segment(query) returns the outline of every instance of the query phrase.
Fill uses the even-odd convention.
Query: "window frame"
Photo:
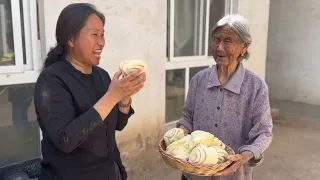
[[[15,64],[13,65],[4,66],[0,66],[0,73],[14,73],[23,72],[23,53],[22,44],[21,27],[20,10],[21,9],[16,7],[20,7],[20,3],[19,0],[12,0],[10,1],[11,5],[11,15],[12,21],[13,37],[14,46],[15,56]],[[3,12],[4,8],[5,7],[1,6],[2,10],[1,12]],[[1,17],[3,17],[7,16],[4,14],[2,15],[5,15]],[[4,26],[0,26],[2,27],[6,27],[6,25]],[[12,9],[17,9],[13,11]],[[0,82],[1,84],[1,80]]]
[[[40,39],[45,39],[44,34],[40,33],[44,28],[44,22],[43,1],[37,0],[10,0],[12,12],[11,11],[13,33],[13,37],[15,60],[15,65],[4,66],[0,66],[0,86],[6,86],[22,84],[26,84],[35,83],[41,72],[43,65],[42,55],[45,53],[45,47],[41,48],[41,45],[45,43]],[[24,64],[23,49],[23,39],[25,44],[25,56],[26,64]],[[41,151],[42,132],[39,127],[40,145],[40,149]],[[23,19],[21,19],[21,13],[20,8],[24,9],[23,10]],[[24,40],[22,34],[22,29],[24,33]],[[42,153],[40,153],[40,158],[42,157]],[[21,26],[23,21],[23,27]]]
[[[170,28],[169,33],[170,31],[169,42],[169,60],[170,62],[187,61],[191,61],[199,59],[203,59],[207,57],[208,45],[206,42],[205,46],[205,51],[204,55],[187,56],[183,56],[175,57],[174,54],[174,37],[175,27],[174,29],[175,23],[174,19],[175,17],[175,1],[177,0],[169,0],[170,4],[169,15],[170,13]],[[200,6],[201,8],[204,2],[205,3],[206,13],[206,18],[205,27],[207,27],[209,22],[208,18],[210,6],[209,7],[210,0],[197,0],[194,2],[200,2]],[[199,33],[200,31],[200,37],[197,37],[199,45],[198,49],[199,48],[202,49],[202,39],[203,25],[203,21],[200,20],[200,25],[199,23],[200,28]],[[205,39],[208,39],[208,33],[206,29],[204,36],[205,36]],[[203,19],[203,13],[199,13],[201,14],[201,19]],[[200,8],[200,11],[204,11],[202,10],[204,9]],[[198,29],[198,27],[194,27],[197,29]],[[200,50],[199,50],[200,52],[202,51]]]
[[[205,66],[211,67],[215,64],[213,60],[213,57],[208,55],[209,44],[207,40],[209,37],[209,28],[208,28],[210,20],[210,6],[211,0],[199,0],[206,3],[205,9],[206,7],[205,36],[205,56],[188,56],[174,57],[174,8],[175,0],[170,0],[168,1],[170,4],[168,13],[169,19],[170,17],[169,38],[167,44],[169,47],[169,51],[167,59],[165,66],[166,70],[185,69],[185,99],[186,99],[189,86],[189,76],[190,68],[200,67]],[[238,0],[225,0],[225,15],[230,14],[237,12],[238,6],[237,8]],[[167,126],[171,126],[179,120],[173,120],[165,124]]]
[[[15,58],[15,65],[4,66],[0,66],[0,86],[20,84],[32,83],[36,82],[42,68],[43,63],[41,59],[41,43],[40,39],[38,35],[38,25],[37,4],[39,4],[38,0],[27,0],[29,1],[21,0],[11,0],[11,4],[12,14],[11,13],[12,18],[14,50]],[[24,40],[25,44],[25,56],[26,64],[24,64],[23,49],[23,40]],[[22,23],[20,7],[23,9],[23,28]],[[22,34],[22,29],[24,33],[24,39],[23,39]]]
[[[169,13],[168,15],[170,19],[169,24],[169,38],[167,43],[169,46],[169,50],[168,57],[167,61],[172,62],[183,62],[190,61],[205,60],[212,59],[212,56],[208,56],[208,51],[209,45],[207,41],[206,41],[209,37],[209,28],[208,28],[210,20],[210,6],[211,0],[198,0],[200,3],[200,7],[205,3],[206,12],[205,23],[205,42],[202,42],[202,37],[200,37],[196,38],[199,39],[199,48],[202,48],[202,44],[205,43],[205,50],[204,55],[187,56],[183,56],[175,57],[174,54],[174,37],[175,27],[174,29],[175,21],[174,22],[175,15],[175,1],[177,0],[169,0],[170,5],[169,8]],[[225,15],[234,13],[235,11],[234,4],[236,4],[236,0],[225,0]],[[202,35],[202,21],[200,21],[200,36]],[[205,18],[202,15],[201,19]]]

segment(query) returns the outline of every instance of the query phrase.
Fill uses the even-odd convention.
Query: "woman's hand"
[[[101,117],[102,120],[106,120],[105,119],[115,105],[119,102],[123,100],[126,101],[134,94],[138,92],[144,85],[144,83],[146,79],[146,75],[145,73],[141,73],[140,74],[141,70],[137,70],[130,75],[120,79],[121,73],[120,71],[116,73],[115,74],[112,80],[108,90],[106,94],[94,105],[94,107]],[[129,111],[127,109],[125,112]]]
[[[133,95],[140,91],[143,86],[144,86],[144,82],[146,81],[146,74],[145,72],[141,73],[141,70],[136,70],[136,71],[125,77],[120,79],[121,73],[120,71],[116,73],[115,74],[113,78],[109,87],[108,93],[110,93],[111,97],[115,98],[117,102],[121,101],[121,100],[125,101],[129,99]]]
[[[227,159],[234,162],[233,163],[233,164],[227,168],[215,174],[215,176],[228,176],[233,174],[242,166],[246,163],[253,157],[253,153],[248,151],[245,151],[240,154],[232,155],[227,156]]]

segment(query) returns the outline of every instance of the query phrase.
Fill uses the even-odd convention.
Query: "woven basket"
[[[223,162],[225,163],[211,165],[203,164],[192,163],[182,159],[177,158],[170,154],[166,152],[166,146],[164,141],[162,137],[158,145],[158,149],[163,159],[166,163],[172,167],[181,171],[189,174],[193,174],[199,176],[212,176],[216,173],[224,169],[229,166],[232,162],[233,161],[229,161]],[[226,145],[226,150],[230,155],[234,155],[235,153],[230,147]]]

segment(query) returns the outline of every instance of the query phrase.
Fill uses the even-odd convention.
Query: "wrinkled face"
[[[83,64],[90,66],[94,66],[99,64],[101,56],[101,54],[105,44],[104,31],[103,23],[99,17],[97,15],[93,14],[94,15],[89,16],[86,22],[84,27],[81,30],[78,37],[70,41],[69,44],[71,48],[72,53],[76,60]]]
[[[239,37],[238,35],[231,27],[227,26],[223,26],[223,27],[218,28],[214,33],[212,37],[212,51],[214,59],[218,65],[224,66],[228,66],[233,63],[237,61],[238,61],[238,57],[242,54],[243,56],[247,50],[248,46],[244,43],[241,42]]]

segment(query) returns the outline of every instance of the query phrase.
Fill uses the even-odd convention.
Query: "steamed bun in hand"
[[[126,60],[121,62],[119,66],[120,71],[122,72],[123,76],[127,76],[131,74],[134,71],[138,69],[141,69],[141,73],[146,72],[147,68],[147,66],[145,62],[141,60],[135,59],[131,59],[133,60]]]

